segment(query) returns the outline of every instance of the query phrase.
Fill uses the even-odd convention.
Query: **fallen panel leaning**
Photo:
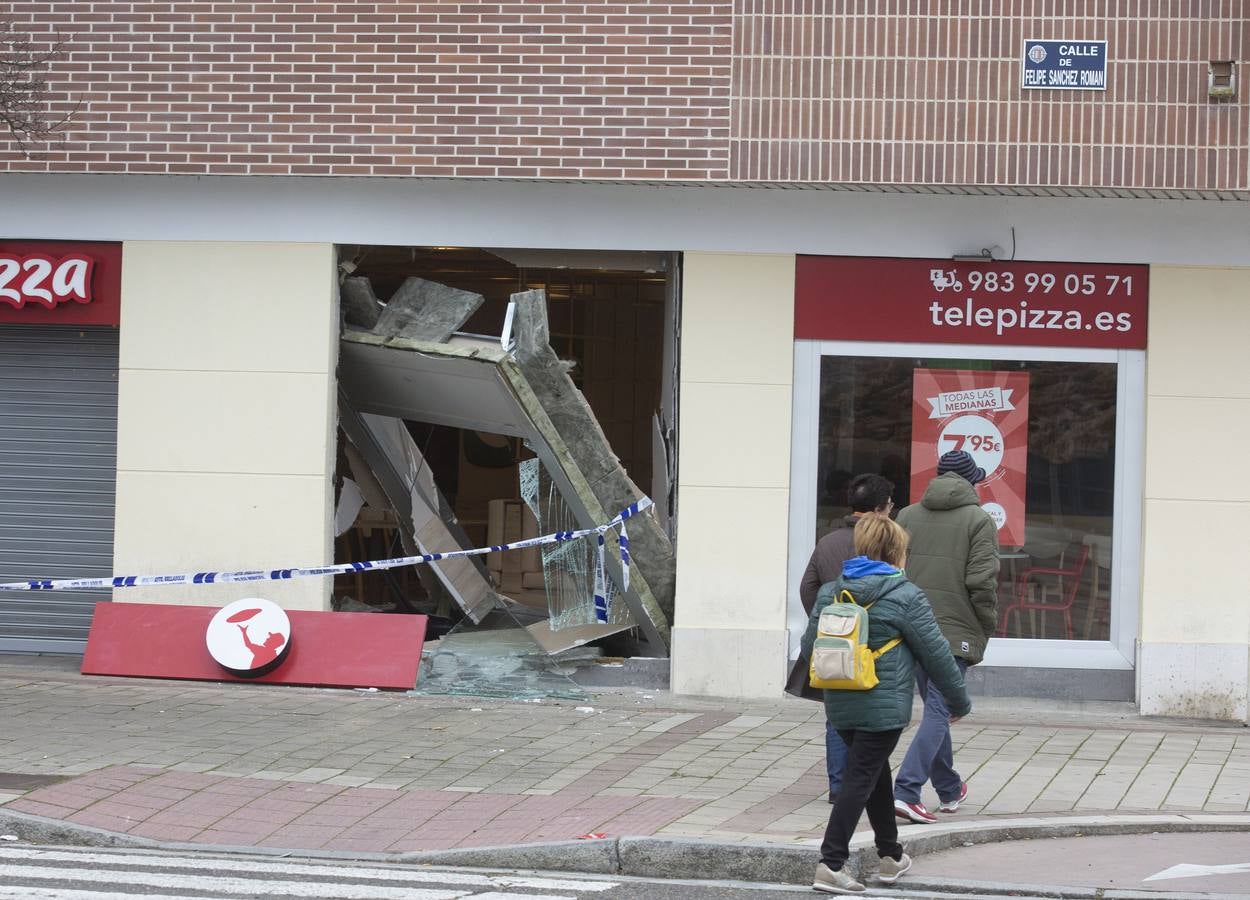
[[[590,466],[570,452],[569,444],[543,406],[543,397],[552,391],[530,385],[530,378],[556,374],[567,382],[558,392],[585,407],[585,402],[559,365],[544,373],[526,370],[494,340],[456,335],[444,344],[375,335],[349,326],[343,332],[340,354],[340,386],[353,407],[361,411],[519,437],[529,441],[582,527],[594,527],[612,519],[621,509],[643,496],[626,478],[596,422],[577,447],[594,455]],[[646,514],[629,522],[633,567],[629,589],[622,594],[652,651],[666,652],[672,607],[673,549],[652,518]],[[544,318],[541,333],[518,336],[518,345],[533,347],[536,341],[545,341],[545,313],[541,308],[541,292],[529,292],[526,321]],[[611,540],[605,568],[618,589],[623,582],[619,554]],[[605,471],[621,472],[604,495]]]
[[[429,467],[399,418],[360,413],[349,399],[340,395],[340,424],[348,439],[363,458],[420,553],[427,554],[472,549],[467,537],[456,523],[452,511],[435,484]],[[428,563],[442,586],[473,622],[479,622],[497,603],[493,588],[483,566],[477,559],[461,557]]]

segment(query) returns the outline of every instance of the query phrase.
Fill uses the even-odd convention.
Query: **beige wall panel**
[[[1228,399],[1197,397],[1151,397],[1147,400],[1146,467],[1145,496],[1149,498],[1206,501],[1250,502],[1250,472],[1245,463],[1250,445],[1250,399]]]
[[[1238,536],[1250,533],[1250,504],[1146,499],[1144,507],[1144,531],[1143,554],[1145,597],[1142,613],[1142,640],[1146,642],[1192,643],[1245,642],[1250,639],[1250,590],[1237,577]]]
[[[785,629],[788,491],[777,489],[746,489],[691,487],[682,489],[677,559],[676,624],[682,626]]]
[[[1250,638],[1250,592],[1228,573],[1236,569],[1236,538],[1250,530],[1250,478],[1244,469],[1245,448],[1250,445],[1250,375],[1244,367],[1244,337],[1250,328],[1250,269],[1154,266],[1151,270],[1150,319],[1147,381],[1146,479],[1143,519],[1141,639],[1138,701],[1144,714],[1245,720],[1250,682],[1246,651]]]
[[[232,371],[272,371],[325,373],[338,330],[337,309],[326,301],[334,279],[334,246],[327,244],[177,242],[126,242],[123,269],[120,368]]]
[[[686,253],[683,258],[682,299],[678,553],[672,687],[680,693],[743,697],[776,696],[782,686],[787,654],[785,623],[793,358],[794,255],[787,254]]]
[[[327,453],[326,400],[332,390],[330,375],[238,372],[183,372],[124,370],[119,390],[128,398],[119,418],[118,468],[126,470],[323,475]],[[158,432],[147,429],[150,421],[160,423]]]
[[[1250,372],[1245,365],[1245,337],[1250,331],[1250,269],[1236,269],[1154,266],[1151,270],[1150,299],[1148,393],[1153,396],[1250,398]]]
[[[673,653],[671,671],[671,685],[673,693],[740,698],[776,698],[781,694],[785,681],[786,670],[785,661],[788,636],[784,629],[760,629],[677,627],[673,630]]]
[[[313,565],[331,561],[323,555],[332,537],[326,511],[329,504],[329,479],[310,476],[279,477],[259,475],[145,472],[118,473],[115,567],[117,574],[157,574]],[[235,585],[180,586],[133,588],[114,591],[115,600],[138,602],[193,603],[218,606],[242,597],[262,597],[294,609],[323,609],[328,585],[327,578],[310,578],[281,582],[259,582]]]
[[[1250,698],[1247,687],[1250,682],[1250,659],[1246,643],[1146,643],[1141,646],[1140,709],[1143,715],[1151,715],[1246,722]]]
[[[124,247],[115,554],[115,572],[139,575],[321,564],[331,559],[337,336],[337,299],[333,245],[131,242]],[[319,609],[328,607],[330,583],[324,578],[288,582],[193,588],[128,589],[114,592],[120,600],[220,604],[245,596],[263,596],[293,608]]]
[[[679,469],[683,487],[712,486],[788,489],[791,440],[791,391],[787,385],[714,384],[697,382],[683,384],[680,400],[681,441]],[[685,516],[687,499],[683,493],[682,503]]]
[[[791,254],[686,253],[683,257],[682,296],[681,381],[791,385],[793,369],[793,329],[795,256]]]

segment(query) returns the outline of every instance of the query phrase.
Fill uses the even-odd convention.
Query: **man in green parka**
[[[906,576],[924,592],[961,671],[981,661],[989,638],[995,630],[998,559],[997,528],[992,518],[982,509],[974,486],[987,475],[966,451],[951,451],[940,457],[937,472],[920,502],[900,510],[897,521],[911,536]],[[940,801],[939,812],[954,813],[967,795],[967,785],[954,768],[948,710],[942,696],[921,672],[917,672],[917,686],[925,705],[924,716],[895,779],[895,815],[915,823],[930,824],[938,820],[921,801],[921,788],[931,779]]]

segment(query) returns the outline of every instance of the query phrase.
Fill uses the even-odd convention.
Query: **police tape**
[[[650,498],[644,497],[623,510],[606,524],[574,531],[562,531],[501,545],[380,560],[318,566],[226,572],[205,572],[147,576],[114,576],[98,578],[36,580],[0,583],[0,591],[59,591],[105,589],[163,585],[195,585],[288,580],[293,578],[323,576],[390,569],[572,541],[591,536],[597,536],[594,597],[597,619],[607,621],[607,585],[604,573],[605,533],[617,528],[622,566],[622,590],[628,590],[630,565],[629,542],[624,522],[654,505]]]

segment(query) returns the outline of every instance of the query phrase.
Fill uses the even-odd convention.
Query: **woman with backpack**
[[[889,758],[911,718],[915,666],[918,662],[946,699],[954,723],[972,708],[959,670],[923,593],[902,573],[909,539],[905,530],[887,517],[871,515],[863,517],[853,530],[857,556],[845,562],[841,577],[821,588],[802,642],[803,657],[811,659],[814,645],[819,655],[822,646],[816,643],[822,612],[833,603],[851,601],[868,611],[866,641],[869,650],[880,652],[875,659],[876,685],[871,688],[824,690],[825,716],[849,748],[841,789],[830,815],[813,884],[815,890],[849,895],[865,891],[865,886],[842,869],[849,856],[849,842],[862,813],[867,810],[880,860],[878,880],[892,885],[912,864],[899,842]]]

